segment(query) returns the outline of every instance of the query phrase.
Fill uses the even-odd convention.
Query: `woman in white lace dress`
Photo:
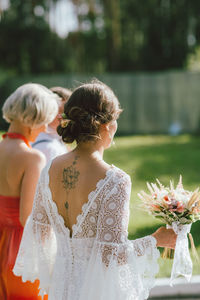
[[[128,240],[129,203],[131,188],[131,181],[129,176],[123,171],[113,165],[108,165],[103,159],[103,151],[110,146],[117,128],[117,119],[121,111],[116,96],[107,86],[99,82],[94,81],[88,84],[84,84],[75,90],[65,105],[63,118],[57,132],[62,136],[63,141],[67,143],[77,142],[77,147],[71,152],[58,157],[46,166],[41,175],[37,188],[32,212],[26,224],[20,248],[14,269],[15,274],[22,277],[24,281],[33,281],[39,277],[41,295],[48,293],[50,300],[139,300],[146,299],[154,281],[154,277],[158,270],[157,260],[159,253],[156,246],[166,246],[174,248],[176,237],[172,230],[168,230],[163,227],[151,235],[132,241]]]

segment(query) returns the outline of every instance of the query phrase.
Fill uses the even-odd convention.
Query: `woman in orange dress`
[[[37,300],[42,298],[38,296],[39,290],[39,281],[23,283],[20,278],[15,276],[12,271],[14,265],[26,220],[31,211],[36,186],[40,173],[46,162],[43,154],[37,150],[30,147],[29,143],[34,141],[40,132],[45,131],[47,124],[51,122],[57,114],[58,110],[58,97],[44,86],[37,84],[25,84],[17,89],[5,102],[3,108],[3,116],[10,124],[8,132],[3,135],[3,139],[0,143],[0,300]]]

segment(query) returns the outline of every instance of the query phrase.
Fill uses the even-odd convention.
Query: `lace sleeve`
[[[101,207],[98,220],[97,233],[97,242],[101,243],[102,251],[102,260],[108,267],[110,259],[113,255],[118,258],[118,263],[122,264],[126,262],[126,257],[124,251],[122,251],[123,247],[123,243],[127,241],[128,232],[129,210],[129,203],[131,188],[131,184],[130,177],[126,175],[114,178],[109,191],[107,191],[103,201]],[[117,255],[116,251],[120,249],[120,254]]]
[[[158,271],[157,259],[159,256],[159,252],[156,247],[156,242],[154,238],[149,236],[132,241],[128,241],[129,204],[131,188],[131,181],[128,175],[122,172],[117,172],[106,187],[99,214],[98,220],[96,241],[95,241],[88,269],[86,275],[85,285],[83,287],[80,300],[86,299],[90,300],[95,299],[96,290],[102,291],[100,299],[132,299],[143,300],[147,298],[150,290],[154,284],[155,275]],[[88,296],[88,284],[95,287],[91,290]]]
[[[116,246],[122,248],[127,241],[128,232],[129,212],[129,204],[131,189],[131,184],[130,177],[124,174],[122,178],[122,176],[115,179],[115,184],[111,190],[107,194],[102,205],[99,217],[97,236],[98,241],[105,245],[106,250],[103,256],[103,261],[108,265],[108,258],[110,255],[105,256],[108,251],[109,246],[111,251]],[[149,254],[153,254],[153,250],[156,246],[156,240],[151,236],[148,236],[132,241],[134,254],[137,256],[143,256],[148,252]],[[122,260],[126,261],[125,256]]]
[[[16,276],[22,276],[23,282],[28,280],[32,282],[39,278],[40,282],[40,295],[47,293],[48,289],[56,251],[56,242],[54,233],[50,224],[48,216],[46,212],[45,205],[45,199],[46,195],[45,190],[45,175],[46,169],[44,169],[41,175],[37,186],[32,212],[27,221],[25,226],[19,250],[13,271]]]

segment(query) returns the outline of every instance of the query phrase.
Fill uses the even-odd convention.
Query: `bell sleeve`
[[[129,203],[131,190],[131,181],[129,176],[124,173],[114,177],[114,183],[111,188],[105,192],[105,196],[102,202],[99,215],[96,240],[95,240],[84,284],[82,288],[80,300],[90,300],[94,299],[99,300],[115,299],[116,300],[128,299],[140,300],[147,299],[149,294],[149,290],[153,287],[154,283],[155,275],[158,271],[158,267],[157,260],[159,256],[159,252],[156,247],[156,241],[154,237],[148,236],[138,239],[132,241],[128,240]]]
[[[23,282],[28,281],[34,282],[36,279],[40,279],[40,295],[44,296],[43,295],[48,293],[48,289],[50,285],[51,274],[54,263],[56,251],[56,241],[54,232],[49,220],[45,207],[45,202],[47,195],[45,192],[46,188],[45,176],[46,168],[42,171],[36,190],[32,212],[28,218],[25,226],[19,250],[13,270],[13,273],[17,276],[21,276]]]

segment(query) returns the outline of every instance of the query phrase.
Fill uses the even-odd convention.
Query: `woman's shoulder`
[[[130,175],[123,170],[114,165],[111,165],[112,168],[114,173],[114,178],[117,180],[127,181],[131,182],[131,180]]]
[[[103,161],[102,162],[98,162],[100,163],[92,170],[94,171],[96,170],[100,175],[100,177],[107,176],[105,177],[111,178],[115,181],[120,180],[130,181],[130,176],[124,171],[116,166],[112,164],[108,164],[107,162]]]
[[[15,165],[19,165],[20,169],[24,172],[31,170],[34,172],[38,170],[42,170],[44,167],[46,163],[46,159],[43,153],[35,149],[29,148],[21,148],[16,150],[15,150],[13,154],[13,158],[15,162]]]
[[[68,161],[68,157],[70,157],[69,153],[65,153],[60,155],[59,155],[54,158],[49,162],[47,164],[46,169],[48,169],[49,173],[55,174],[56,176],[56,173],[60,172],[60,169],[61,171],[63,167]],[[69,162],[70,164],[70,159]]]
[[[29,165],[29,164],[33,165],[38,164],[43,164],[41,165],[45,166],[46,160],[45,155],[40,151],[39,150],[30,148],[31,149],[26,149],[26,150],[21,152],[21,156],[23,157],[23,161],[27,164]]]
[[[109,201],[111,200],[109,200],[114,194],[114,196],[117,202],[119,200],[122,204],[122,202],[130,199],[131,187],[131,179],[129,175],[123,170],[113,165],[112,165],[110,170],[108,171],[111,172],[111,176],[109,176],[108,180],[108,184],[105,184],[104,189],[104,193],[108,194],[109,196],[105,198]]]

